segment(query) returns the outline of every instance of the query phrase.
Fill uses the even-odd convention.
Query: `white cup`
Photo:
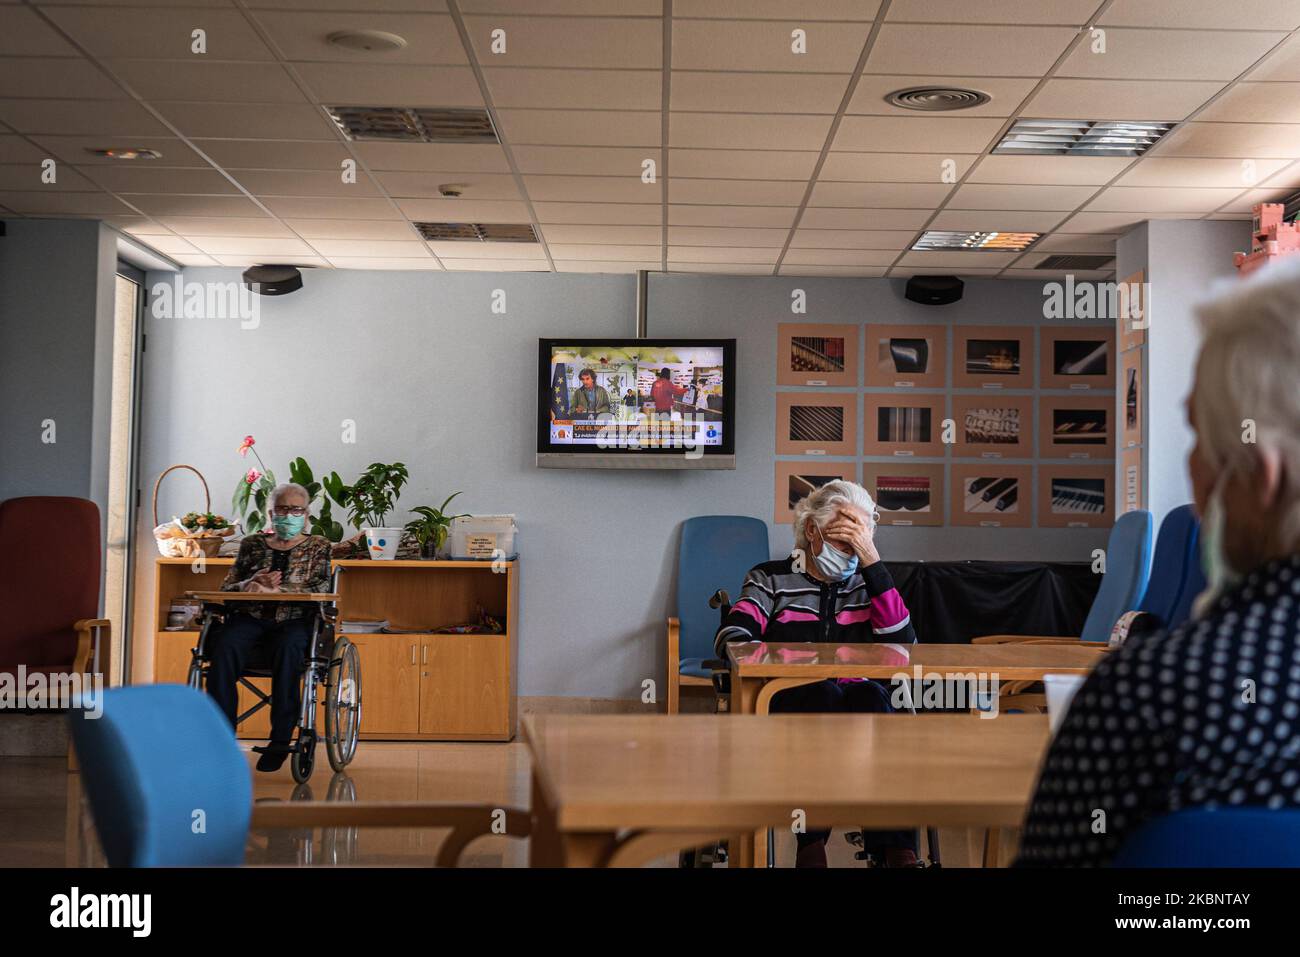
[[[1070,706],[1073,697],[1086,680],[1087,675],[1069,674],[1044,674],[1043,681],[1045,688],[1050,730],[1053,735],[1057,732]]]

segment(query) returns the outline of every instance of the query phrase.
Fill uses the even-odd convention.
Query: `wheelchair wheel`
[[[329,763],[334,771],[339,772],[352,761],[357,748],[361,715],[362,690],[359,651],[345,636],[336,641],[328,675],[325,704],[326,746]]]
[[[293,753],[291,761],[291,772],[294,781],[299,784],[305,783],[311,776],[314,769],[314,765],[316,742],[316,735],[314,731],[300,731],[297,744],[297,750]]]

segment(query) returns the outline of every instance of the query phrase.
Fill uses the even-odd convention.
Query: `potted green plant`
[[[346,505],[347,488],[335,471],[316,482],[311,467],[302,456],[289,462],[290,480],[303,486],[309,494],[310,533],[324,537],[333,542],[342,541],[345,527],[332,517],[332,503],[342,507]],[[251,468],[241,477],[232,499],[233,511],[249,534],[270,529],[269,511],[270,505],[269,497],[276,484],[275,476],[265,465],[256,449],[254,436],[247,435],[237,451],[243,457],[251,451],[262,469]]]
[[[458,491],[447,497],[440,507],[420,506],[412,509],[411,512],[422,517],[408,523],[405,527],[406,531],[412,533],[420,547],[422,558],[435,559],[444,547],[451,522],[457,517],[468,517],[468,512],[457,515],[444,514],[451,500],[462,492]]]
[[[351,521],[354,527],[365,532],[371,559],[393,560],[404,529],[385,525],[385,518],[394,511],[395,503],[408,479],[408,470],[402,462],[392,464],[372,463],[352,485],[343,490]]]

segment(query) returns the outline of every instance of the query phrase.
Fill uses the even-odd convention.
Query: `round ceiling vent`
[[[376,30],[345,30],[332,33],[325,38],[330,44],[354,51],[371,52],[391,52],[404,48],[408,42],[402,37],[392,33]]]
[[[953,111],[971,108],[990,102],[991,98],[988,94],[975,90],[951,87],[922,86],[902,89],[890,93],[883,99],[892,105],[909,110],[934,112]]]

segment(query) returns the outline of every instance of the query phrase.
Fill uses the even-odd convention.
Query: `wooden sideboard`
[[[518,562],[336,560],[339,621],[384,619],[410,633],[348,634],[360,652],[363,696],[361,735],[364,739],[507,741],[515,736],[518,650]],[[165,631],[170,604],[188,591],[218,588],[234,560],[214,558],[204,560],[156,559],[154,681],[184,683],[197,631]],[[479,606],[505,625],[504,635],[437,633],[437,629],[475,620]],[[239,737],[265,738],[269,731],[267,708],[240,724]],[[253,697],[241,688],[241,710],[250,704]],[[267,679],[253,679],[253,683],[266,688]]]

